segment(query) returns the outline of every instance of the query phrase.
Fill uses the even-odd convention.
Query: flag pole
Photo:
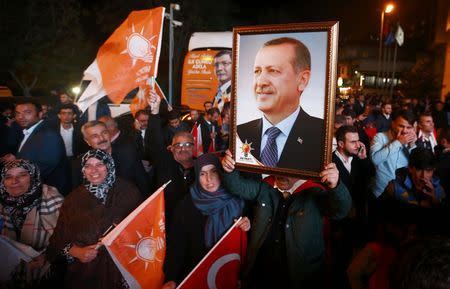
[[[395,42],[394,55],[393,64],[392,79],[391,84],[390,91],[389,95],[391,99],[393,95],[394,82],[395,78],[396,65],[397,55],[397,51],[398,45],[396,40]]]
[[[132,212],[124,219],[111,231],[102,239],[102,243],[107,246],[110,246],[111,244],[124,229],[136,216],[140,211],[144,208],[154,199],[166,188],[168,184],[170,184],[172,180],[170,180],[164,184],[158,189],[149,197],[143,202]]]

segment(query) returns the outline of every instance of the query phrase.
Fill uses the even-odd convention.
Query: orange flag
[[[107,235],[102,240],[113,260],[131,289],[156,289],[162,286],[164,279],[163,266],[165,255],[166,242],[165,231],[164,200],[164,189],[168,183],[166,183],[153,194],[131,213]]]
[[[89,85],[77,101],[80,110],[84,112],[88,107],[102,97],[106,95],[116,104],[121,103],[128,93],[137,87],[145,86],[146,81],[151,77],[156,77],[160,52],[164,14],[165,9],[162,7],[147,10],[135,11],[131,12],[125,21],[120,25],[100,48],[97,54],[96,60],[88,67],[84,73],[83,80],[90,80]]]

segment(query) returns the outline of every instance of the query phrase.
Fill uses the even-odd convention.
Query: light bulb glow
[[[390,3],[391,4],[387,4],[385,8],[385,13],[389,14],[390,13],[394,10],[395,6],[394,5]]]

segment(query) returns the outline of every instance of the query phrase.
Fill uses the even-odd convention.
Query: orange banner
[[[145,201],[126,218],[102,240],[115,263],[119,269],[130,288],[137,288],[156,289],[161,287],[164,281],[163,266],[165,255],[166,242],[165,231],[164,200],[164,190],[161,188]]]
[[[188,52],[185,58],[183,67],[181,103],[188,106],[193,109],[204,110],[203,103],[206,101],[212,101],[218,89],[219,83],[214,71],[214,56],[220,51],[216,50],[202,50],[200,51],[192,51]]]
[[[114,32],[100,48],[97,55],[97,61],[103,82],[103,86],[107,94],[111,101],[117,104],[121,102],[130,91],[139,86],[143,86],[150,76],[156,77],[161,43],[162,27],[164,16],[164,7],[159,7],[151,10],[133,11],[127,18]]]

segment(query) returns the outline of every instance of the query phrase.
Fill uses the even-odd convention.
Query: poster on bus
[[[218,50],[211,50],[199,50],[191,51],[186,55],[183,68],[182,85],[182,93],[181,100],[182,104],[187,105],[192,109],[204,110],[204,102],[209,101],[213,103],[213,106],[222,110],[224,104],[230,101],[231,91],[232,63],[232,53],[230,49]]]

